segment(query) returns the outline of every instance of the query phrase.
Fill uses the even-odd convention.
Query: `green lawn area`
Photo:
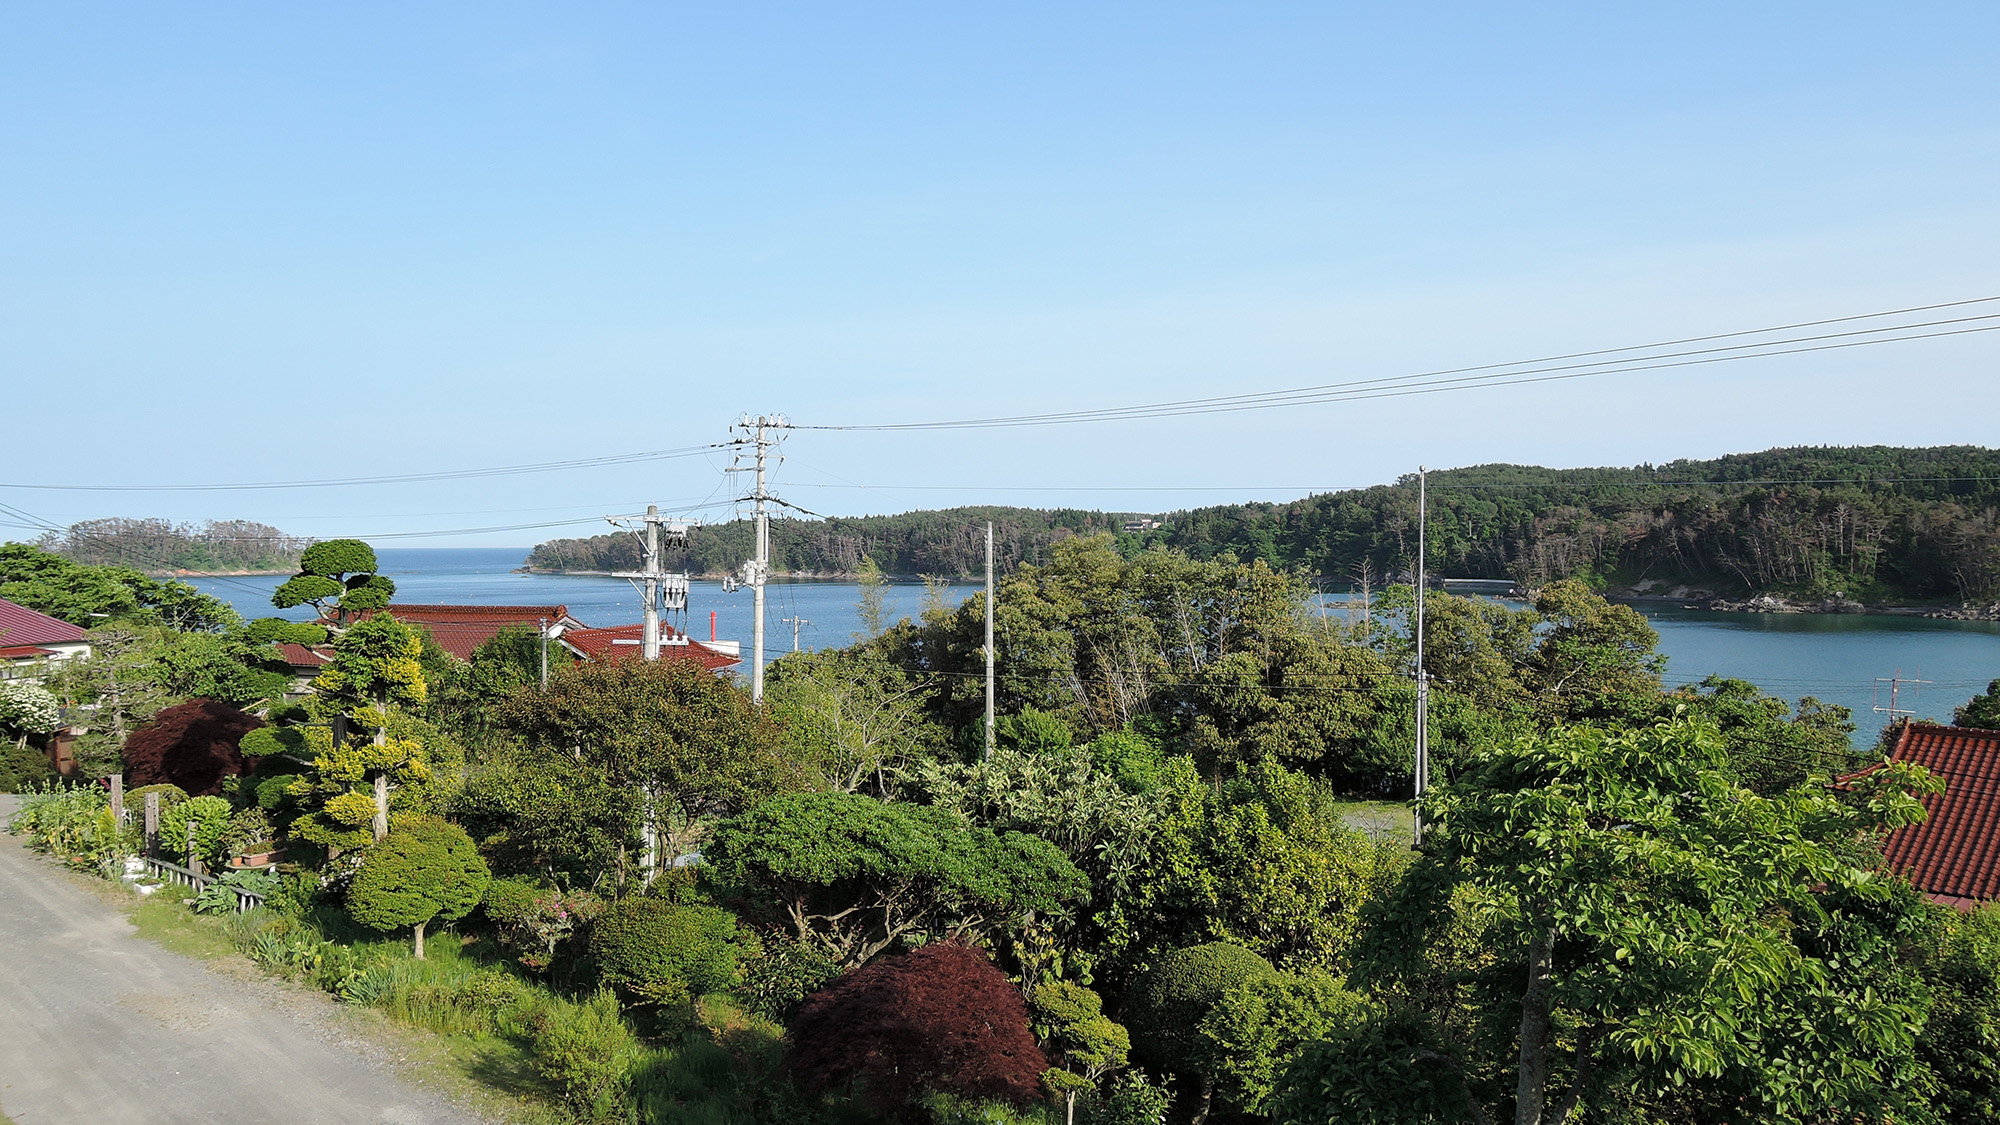
[[[1414,833],[1413,813],[1407,802],[1395,801],[1353,801],[1337,803],[1331,806],[1349,826],[1375,836],[1397,836],[1408,838]]]

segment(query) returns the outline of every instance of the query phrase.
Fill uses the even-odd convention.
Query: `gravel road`
[[[281,1122],[292,1125],[470,1125],[481,1120],[396,1077],[386,1051],[342,1028],[348,1014],[325,998],[266,979],[237,979],[141,940],[119,910],[0,831],[0,1110],[20,1125],[71,1123]],[[0,795],[0,826],[16,799]]]

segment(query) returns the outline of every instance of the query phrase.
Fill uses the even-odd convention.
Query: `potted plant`
[[[263,809],[254,806],[239,811],[231,816],[223,837],[223,845],[231,856],[229,864],[233,869],[258,868],[270,866],[279,850],[274,841],[273,827]]]

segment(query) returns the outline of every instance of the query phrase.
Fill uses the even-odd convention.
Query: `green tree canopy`
[[[362,924],[384,932],[413,927],[415,957],[423,959],[425,928],[432,922],[451,922],[469,913],[479,902],[491,874],[467,833],[460,826],[432,817],[403,817],[388,836],[368,851],[347,893],[348,911]]]
[[[742,897],[754,910],[791,929],[796,940],[823,948],[844,966],[858,965],[910,935],[963,936],[1005,927],[1030,914],[1066,910],[1087,891],[1087,880],[1051,843],[1026,833],[969,829],[945,810],[892,804],[844,792],[779,795],[720,824],[703,852],[708,874],[730,894]]]
[[[1858,836],[1922,817],[1909,789],[1929,784],[1910,766],[1883,766],[1842,793],[1812,785],[1762,797],[1742,787],[1713,728],[1681,719],[1632,731],[1569,727],[1498,749],[1426,801],[1432,825],[1422,857],[1381,907],[1353,975],[1356,984],[1421,996],[1434,987],[1430,954],[1470,908],[1479,918],[1489,966],[1468,1024],[1445,1018],[1430,1045],[1410,1045],[1407,1023],[1309,1048],[1280,1098],[1287,1121],[1419,1120],[1443,1083],[1475,1119],[1510,1111],[1518,1122],[1560,1123],[1613,1095],[1627,1105],[1696,1104],[1702,1120],[1874,1118],[1908,1102],[1922,1082],[1912,1051],[1924,998],[1841,937],[1842,928],[1898,892],[1853,845]],[[1398,1043],[1394,1059],[1353,1054]]]
[[[318,542],[305,549],[301,557],[299,573],[280,585],[271,598],[274,606],[283,609],[310,604],[324,616],[344,622],[355,614],[387,607],[396,592],[393,581],[377,573],[378,563],[371,546],[359,540],[340,539]]]

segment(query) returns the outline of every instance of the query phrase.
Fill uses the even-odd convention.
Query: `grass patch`
[[[238,951],[217,920],[195,915],[180,903],[172,890],[164,889],[140,900],[128,914],[141,937],[180,955],[202,960],[210,960],[236,954]]]
[[[1386,801],[1347,801],[1330,803],[1327,809],[1341,817],[1342,821],[1350,827],[1376,837],[1393,836],[1410,837],[1414,833],[1414,812],[1406,802]]]

